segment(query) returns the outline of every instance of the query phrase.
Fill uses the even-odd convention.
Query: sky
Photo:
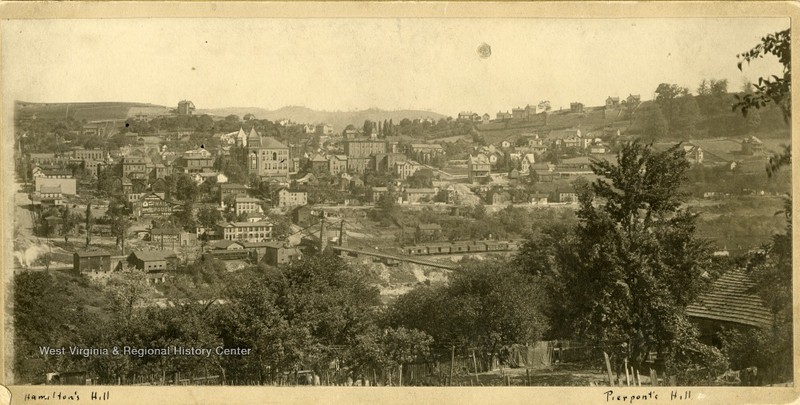
[[[391,19],[183,19],[23,20],[2,23],[3,87],[15,99],[33,102],[124,101],[174,106],[182,99],[192,100],[197,108],[254,107],[273,109],[291,105],[329,111],[349,111],[369,108],[430,110],[454,117],[460,110],[492,114],[548,99],[554,109],[568,108],[570,102],[579,101],[588,106],[602,105],[606,97],[640,94],[644,100],[651,99],[658,83],[675,83],[694,91],[702,79],[728,79],[730,90],[739,90],[745,80],[782,72],[775,58],[761,60],[738,71],[736,55],[755,46],[763,35],[789,28],[789,18],[626,19]],[[477,50],[484,43],[491,47],[491,56],[483,58]]]

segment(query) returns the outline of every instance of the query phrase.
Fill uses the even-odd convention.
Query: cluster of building
[[[532,119],[541,113],[547,112],[549,108],[547,101],[536,105],[530,104],[521,107],[519,106],[513,108],[509,111],[498,111],[495,115],[495,121],[522,120],[528,120]],[[620,99],[620,97],[610,96],[605,100],[605,109],[616,109],[626,106],[636,106],[641,103],[641,99],[640,95],[631,95],[624,99]],[[488,113],[480,114],[469,111],[463,111],[458,114],[458,120],[469,121],[475,123],[487,123],[492,121],[491,117]],[[570,102],[570,113],[584,113],[584,104],[580,102]]]
[[[408,180],[421,170],[433,170],[430,164],[447,157],[442,144],[390,136],[381,139],[348,126],[341,137],[323,147],[287,144],[275,138],[261,135],[255,128],[216,135],[220,146],[211,148],[202,146],[180,151],[171,149],[173,139],[180,139],[182,135],[146,136],[133,135],[132,145],[115,150],[74,148],[69,154],[32,153],[28,155],[34,186],[31,196],[32,203],[44,206],[61,206],[79,193],[81,185],[74,174],[77,167],[95,178],[111,167],[119,168],[113,179],[126,196],[136,218],[151,219],[167,217],[187,208],[184,203],[169,195],[169,177],[179,173],[185,174],[198,184],[211,183],[218,191],[218,200],[210,207],[235,214],[236,220],[224,220],[208,228],[198,227],[193,233],[170,227],[148,228],[144,238],[154,250],[133,252],[116,263],[146,271],[156,283],[175,264],[175,249],[197,248],[204,239],[205,253],[224,260],[251,260],[276,265],[297,260],[303,256],[303,240],[275,240],[273,225],[265,212],[274,207],[288,213],[297,227],[311,226],[326,214],[309,204],[309,194],[322,176],[339,181],[343,191],[364,187],[364,174],[371,173],[390,175],[390,184],[366,188],[361,203],[377,204],[390,195],[399,204],[439,203],[456,205],[465,188],[455,183],[466,183],[469,190],[489,205],[573,203],[578,199],[568,182],[582,176],[592,177],[592,158],[615,159],[611,152],[621,135],[618,129],[584,132],[579,127],[518,134],[486,146],[472,145],[471,152],[465,161],[449,161],[450,167],[463,167],[464,176],[447,174],[429,187],[412,187]],[[233,146],[247,150],[242,165],[248,175],[277,185],[270,196],[255,196],[248,185],[231,182],[214,164],[221,158],[230,158]],[[116,267],[108,254],[92,250],[75,253],[75,270],[97,272]],[[527,119],[541,112],[539,106],[527,105],[496,114],[498,120]],[[697,144],[685,143],[683,147],[690,163],[704,163],[709,154]],[[757,137],[741,140],[741,155],[764,154],[764,145]],[[604,107],[609,110],[640,103],[638,94],[624,99],[609,96]],[[325,125],[303,126],[307,134],[334,135],[333,126]],[[463,111],[457,119],[475,122],[489,121],[489,116]],[[192,115],[195,105],[183,100],[176,109],[179,115]],[[520,193],[531,177],[542,185],[536,192]],[[575,102],[570,105],[571,112],[583,112],[583,103]],[[323,243],[331,236],[320,231],[317,241]],[[98,225],[96,231],[105,236],[111,232]],[[343,233],[333,236],[344,241]]]

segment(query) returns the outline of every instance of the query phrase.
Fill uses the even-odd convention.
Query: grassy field
[[[784,199],[776,196],[754,196],[723,200],[695,200],[690,202],[693,211],[700,213],[697,228],[697,235],[710,241],[714,247],[719,249],[726,248],[734,250],[748,250],[769,242],[774,234],[785,232],[786,226],[785,217],[778,213],[783,210]]]
[[[56,119],[70,117],[79,120],[93,121],[108,120],[123,120],[129,117],[131,109],[139,111],[157,108],[168,109],[166,107],[143,103],[113,102],[66,103],[34,103],[18,102],[15,107],[15,113],[19,114],[23,117],[30,117],[34,115],[40,119]]]

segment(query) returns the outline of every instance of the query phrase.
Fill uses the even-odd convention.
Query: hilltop
[[[604,130],[619,131],[621,135],[641,136],[650,132],[644,127],[647,122],[647,111],[655,106],[655,101],[644,101],[637,107],[630,111],[623,108],[607,110],[603,107],[586,107],[583,112],[570,112],[570,110],[559,110],[537,114],[527,119],[515,119],[475,124],[473,129],[488,143],[497,143],[504,140],[514,142],[521,134],[532,133],[545,134],[550,131],[571,128],[579,128],[584,133],[601,134]],[[791,137],[791,127],[784,121],[780,109],[769,104],[751,115],[757,115],[757,119],[743,117],[741,113],[732,111],[729,106],[734,102],[734,94],[726,94],[724,99],[713,104],[707,98],[695,97],[700,109],[693,119],[696,123],[694,132],[682,132],[649,137],[655,141],[701,139],[714,139],[722,137],[740,137],[752,135],[762,138],[786,139]],[[451,141],[464,136],[453,136],[452,131],[430,132],[429,138]]]
[[[283,119],[288,119],[297,123],[319,124],[324,123],[331,124],[338,130],[350,124],[358,126],[366,120],[375,121],[392,120],[396,123],[403,119],[430,118],[437,120],[448,117],[435,112],[420,110],[391,110],[371,109],[356,111],[319,111],[299,106],[289,106],[274,110],[270,110],[254,107],[236,107],[212,109],[198,109],[196,113],[224,117],[232,114],[241,117],[251,113],[256,119],[266,119],[272,121]]]
[[[34,116],[40,119],[72,118],[78,121],[86,120],[87,121],[122,120],[139,115],[153,116],[169,114],[173,108],[154,104],[131,102],[89,102],[67,103],[36,103],[21,101],[15,101],[15,112],[18,118],[30,118]]]

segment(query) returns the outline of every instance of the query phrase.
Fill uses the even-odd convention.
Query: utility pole
[[[327,239],[325,233],[325,222],[324,211],[320,211],[320,253],[324,252],[324,251],[327,246]]]
[[[86,225],[85,223],[86,239],[86,248],[88,248],[90,244],[91,219],[91,203],[87,203],[86,215],[85,217]]]

